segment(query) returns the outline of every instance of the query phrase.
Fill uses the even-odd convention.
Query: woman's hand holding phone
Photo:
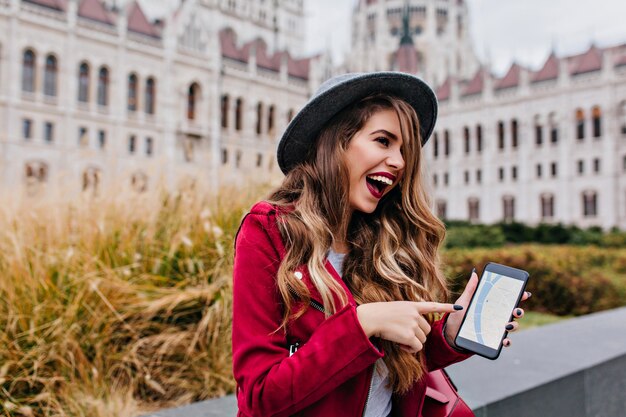
[[[455,303],[459,305],[463,306],[463,310],[450,313],[446,323],[444,336],[449,345],[456,348],[454,341],[460,329],[465,313],[468,308],[473,295],[476,290],[479,281],[477,273],[473,270],[470,278],[463,292],[458,298]],[[507,324],[505,330],[512,332],[517,330],[519,326],[518,322],[512,321]],[[524,314],[524,309],[517,307],[513,311],[513,316],[516,318],[521,318]],[[511,345],[511,341],[508,337],[503,340],[503,346],[507,347]],[[531,294],[525,291],[522,297],[522,301],[527,300]]]
[[[393,302],[380,302],[363,304],[357,307],[357,315],[360,323],[365,333],[368,337],[374,336],[397,343],[405,350],[414,353],[419,352],[422,348],[431,329],[424,315],[435,313],[448,313],[457,312],[461,307],[451,304],[432,302],[391,301]]]

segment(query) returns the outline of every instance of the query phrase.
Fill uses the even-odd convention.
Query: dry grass
[[[32,202],[0,212],[0,369],[0,416],[133,416],[155,409],[223,395],[233,390],[230,356],[232,241],[244,211],[266,190],[246,192],[222,190],[216,199],[188,189],[174,194],[158,192],[147,195],[109,193],[106,197],[82,197],[70,202]]]
[[[83,196],[73,200],[29,202],[11,207],[0,205],[0,387],[0,416],[47,416],[132,417],[158,409],[224,395],[235,390],[231,369],[232,242],[243,214],[253,202],[268,192],[268,186],[248,190],[221,190],[215,198],[190,188],[177,193],[155,192],[141,195],[111,191],[100,197]],[[550,265],[543,273],[548,277],[564,267],[601,268],[623,286],[624,249],[614,251],[537,247],[512,247],[497,250],[445,251],[448,276],[465,274],[482,259],[498,259],[528,267],[529,259],[548,254]],[[536,293],[537,300],[549,298],[547,294]]]

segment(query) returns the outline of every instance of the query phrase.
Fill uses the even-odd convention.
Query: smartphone
[[[523,295],[529,276],[526,271],[494,263],[488,263],[485,267],[479,280],[478,286],[471,300],[454,343],[459,347],[474,352],[479,355],[493,360],[498,357],[502,348],[502,342],[508,333],[504,328],[513,318],[512,312],[518,305]]]

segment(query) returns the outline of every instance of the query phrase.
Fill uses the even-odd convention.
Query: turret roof
[[[78,10],[78,15],[81,17],[92,20],[102,23],[110,25],[114,25],[113,20],[104,6],[99,0],[83,0],[80,4]]]
[[[496,90],[510,88],[518,86],[520,81],[520,77],[521,67],[517,63],[513,63],[505,76],[497,81],[494,87]]]

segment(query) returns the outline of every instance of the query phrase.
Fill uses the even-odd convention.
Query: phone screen
[[[499,349],[506,326],[516,305],[520,293],[525,283],[524,281],[496,273],[492,271],[485,270],[467,312],[465,320],[459,332],[458,336],[493,349]]]

